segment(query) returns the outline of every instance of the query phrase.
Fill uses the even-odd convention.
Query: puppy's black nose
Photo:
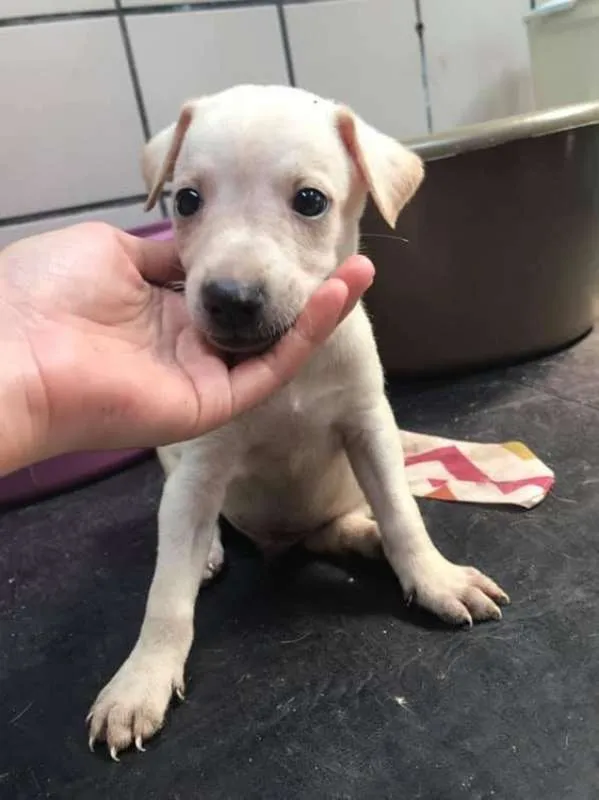
[[[205,309],[215,324],[224,329],[246,328],[255,324],[263,309],[265,302],[265,293],[262,286],[254,284],[246,284],[230,279],[209,281],[202,288],[202,301]]]

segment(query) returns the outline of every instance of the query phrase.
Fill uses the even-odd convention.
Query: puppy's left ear
[[[380,132],[363,121],[348,108],[342,107],[337,111],[336,124],[339,134],[363,181],[367,187],[381,215],[391,228],[394,228],[400,211],[413,196],[423,180],[424,170],[422,159],[390,137]]]

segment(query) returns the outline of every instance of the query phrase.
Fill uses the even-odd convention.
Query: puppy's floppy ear
[[[177,123],[173,123],[155,135],[145,144],[142,153],[141,164],[142,174],[147,192],[150,192],[155,182],[158,172],[165,160],[171,144]],[[172,174],[166,176],[165,181],[170,181],[172,178]]]
[[[381,215],[391,228],[394,228],[400,211],[413,196],[423,180],[424,170],[422,160],[415,154],[390,137],[380,132],[363,121],[348,108],[340,107],[337,113],[336,124],[339,134],[363,181],[366,185]]]
[[[172,180],[175,164],[185,136],[195,114],[197,102],[184,103],[177,122],[155,135],[144,147],[142,158],[142,171],[146,187],[149,191],[145,206],[146,211],[153,208],[161,192],[165,182]]]

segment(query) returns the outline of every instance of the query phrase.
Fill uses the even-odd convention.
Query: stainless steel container
[[[588,103],[499,120],[406,143],[426,161],[426,180],[414,199],[400,215],[396,231],[389,230],[370,204],[362,225],[362,247],[377,265],[377,278],[366,299],[387,373],[430,374],[476,368],[533,357],[566,345],[587,332],[593,325],[593,297],[599,273],[599,103]]]

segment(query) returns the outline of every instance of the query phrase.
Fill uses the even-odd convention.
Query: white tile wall
[[[182,104],[186,99],[221,90],[238,83],[287,83],[287,74],[276,9],[272,7],[251,7],[149,15],[129,17],[127,22],[151,128],[154,132],[174,121]]]
[[[149,221],[141,215],[137,197],[144,194],[138,164],[143,137],[142,112],[145,107],[152,132],[171,122],[186,97],[219,90],[238,82],[287,83],[288,74],[276,0],[224,8],[221,0],[210,0],[200,10],[172,0],[177,10],[160,11],[170,0],[121,0],[119,12],[115,0],[0,0],[0,242],[82,218],[100,218],[127,227]],[[293,67],[299,85],[346,102],[384,131],[401,138],[422,135],[427,127],[419,41],[416,29],[416,0],[284,0]],[[531,107],[528,53],[522,16],[529,10],[529,0],[421,0],[432,115],[436,129],[514,113]],[[122,12],[130,38],[131,54],[127,54],[118,20]],[[105,202],[101,210],[72,215],[68,209]],[[67,14],[63,21],[43,21],[46,14]],[[141,106],[132,85],[134,74],[138,74]],[[67,15],[98,11],[106,13],[70,19]],[[51,210],[59,213],[40,221],[39,215]],[[128,204],[115,207],[112,201],[121,198]]]
[[[530,0],[421,0],[422,15],[425,28],[427,67],[434,129],[438,131],[531,110],[533,106],[531,74],[524,16],[530,9]]]
[[[285,8],[296,81],[302,87],[349,104],[369,122],[389,134],[402,138],[423,134],[426,130],[425,97],[421,79],[421,66],[418,40],[415,28],[417,20],[413,3],[395,0],[325,0],[320,2],[291,5]]]
[[[128,196],[143,192],[139,171],[139,154],[143,139],[118,23],[114,18],[43,23],[0,28],[0,107],[3,111],[0,129],[0,218]]]
[[[0,18],[24,17],[29,16],[76,12],[94,11],[114,8],[114,0],[0,0]]]
[[[48,217],[44,219],[14,225],[0,226],[0,248],[5,246],[19,239],[87,221],[102,221],[123,229],[130,229],[151,224],[162,219],[159,210],[155,209],[148,213],[144,212],[142,203],[117,207],[108,207],[103,209],[75,214]]]

